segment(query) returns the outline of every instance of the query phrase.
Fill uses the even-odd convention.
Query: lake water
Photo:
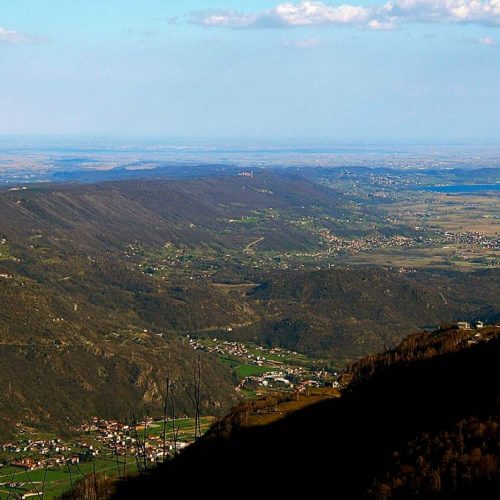
[[[453,193],[472,193],[484,191],[500,191],[500,183],[498,184],[487,184],[465,185],[457,185],[435,186],[424,186],[422,189],[426,191],[436,192]]]

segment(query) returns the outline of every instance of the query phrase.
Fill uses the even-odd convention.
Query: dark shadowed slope
[[[303,487],[313,496],[327,489],[329,497],[345,499],[370,498],[388,498],[388,492],[394,492],[396,498],[498,498],[498,440],[500,381],[500,337],[490,341],[440,354],[436,347],[447,343],[432,340],[421,344],[423,354],[412,356],[411,351],[415,344],[409,344],[406,361],[390,354],[374,366],[374,373],[359,381],[339,399],[309,407],[270,425],[254,428],[241,428],[226,421],[224,426],[199,442],[166,466],[160,467],[149,475],[121,484],[115,498],[147,498],[162,497],[169,493],[216,495],[227,497],[235,494],[235,482],[253,490],[260,495],[290,495]],[[394,463],[393,453],[398,450],[400,456],[414,463],[401,470],[408,472],[408,467],[415,467],[412,477],[417,481],[405,486],[393,481],[401,471]],[[433,435],[435,444],[442,440],[442,454],[448,451],[450,457],[444,466],[425,446]],[[475,438],[465,432],[476,427],[474,422],[483,422],[484,428]],[[424,445],[418,449],[419,438]],[[479,453],[483,461],[475,460]],[[439,334],[454,335],[452,331]]]

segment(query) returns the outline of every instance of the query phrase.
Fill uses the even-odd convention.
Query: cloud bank
[[[284,28],[331,25],[344,25],[376,30],[391,30],[404,23],[439,23],[460,24],[475,23],[490,26],[500,26],[500,0],[392,0],[384,4],[363,6],[352,4],[332,5],[322,1],[304,1],[297,3],[282,3],[269,10],[253,13],[245,13],[223,10],[208,10],[196,12],[192,15],[191,22],[208,27],[223,27],[239,29],[262,28]]]
[[[0,42],[12,44],[23,43],[25,42],[25,35],[22,34],[12,30],[8,30],[0,26]]]
[[[21,44],[38,43],[46,41],[46,39],[38,37],[33,37],[26,34],[11,30],[6,29],[0,26],[0,44],[13,44],[11,45]]]

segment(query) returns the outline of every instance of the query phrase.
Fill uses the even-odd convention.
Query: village
[[[195,350],[203,350],[216,355],[233,369],[238,379],[236,390],[241,392],[245,395],[253,397],[266,395],[269,389],[284,391],[304,392],[307,387],[338,387],[337,377],[338,373],[328,362],[320,360],[313,360],[302,354],[279,347],[268,348],[261,346],[214,338],[210,339],[197,339],[188,337],[190,346]]]
[[[16,456],[9,465],[30,471],[47,467],[55,467],[65,465],[68,463],[79,463],[82,457],[82,453],[76,453],[73,447],[58,438],[48,439],[27,439],[8,442],[0,445],[0,451],[8,454],[12,454]],[[7,464],[0,464],[1,468]]]
[[[497,251],[500,250],[500,237],[489,237],[482,233],[475,231],[468,231],[466,232],[444,232],[443,236],[446,242],[468,245],[477,245],[487,249],[493,250]]]
[[[52,498],[55,491],[63,491],[69,487],[72,481],[91,473],[104,473],[110,477],[119,477],[155,466],[158,463],[170,459],[195,440],[195,419],[184,417],[170,418],[165,422],[147,417],[138,422],[128,423],[95,417],[73,429],[74,436],[70,438],[49,436],[40,431],[19,426],[16,435],[12,440],[0,444],[0,498],[4,498],[2,492],[11,492],[17,498],[26,498],[43,495],[43,490],[48,498]],[[201,417],[200,427],[203,434],[213,424],[214,417]]]
[[[110,476],[121,477],[171,458],[196,439],[195,420],[187,417],[169,418],[167,422],[149,417],[133,422],[123,422],[95,417],[72,429],[72,437],[60,437],[18,425],[15,438],[0,445],[0,499],[2,491],[16,492],[17,498],[41,497],[44,486],[49,491],[63,491],[71,482],[95,470]],[[311,359],[296,352],[280,348],[268,348],[255,345],[216,339],[196,339],[188,337],[189,345],[195,350],[203,350],[219,357],[221,361],[232,367],[235,373],[235,389],[245,398],[254,398],[278,393],[307,393],[309,388],[326,387],[339,387],[337,380],[338,373],[321,361]],[[214,423],[214,417],[201,417],[200,427],[203,434]]]
[[[24,430],[19,433],[19,439],[0,444],[0,450],[3,456],[13,456],[10,461],[4,459],[0,461],[0,468],[8,465],[30,471],[41,469],[58,467],[92,461],[94,458],[106,456],[117,456],[133,458],[139,456],[151,463],[162,461],[170,456],[174,455],[195,439],[191,428],[192,419],[184,418],[169,419],[165,442],[162,438],[163,421],[156,421],[149,417],[133,424],[129,424],[112,420],[101,419],[94,417],[90,422],[86,422],[73,430],[80,436],[70,440],[64,440],[60,438],[36,438],[37,433]],[[203,423],[208,425],[210,418]]]
[[[56,491],[64,491],[73,481],[90,473],[94,470],[112,477],[121,477],[155,465],[171,458],[195,440],[195,419],[184,417],[164,420],[145,417],[139,421],[121,422],[114,420],[94,417],[72,429],[72,437],[61,438],[18,425],[16,439],[0,444],[0,499],[2,492],[16,492],[16,498],[42,497],[47,477],[48,498]],[[244,397],[259,398],[270,396],[292,394],[297,397],[310,396],[310,390],[339,390],[345,385],[337,372],[296,352],[281,348],[272,348],[218,339],[198,339],[186,337],[193,350],[203,350],[217,356],[232,367],[238,380],[236,388]],[[451,326],[465,335],[463,339],[469,346],[482,342],[486,342],[498,335],[499,327],[478,320],[472,323],[468,321],[457,321]],[[214,417],[201,417],[200,426],[203,434],[214,423]],[[277,411],[270,409],[256,411],[262,417],[261,413]]]

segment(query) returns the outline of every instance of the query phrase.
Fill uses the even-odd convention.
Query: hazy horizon
[[[500,138],[470,140],[446,139],[435,138],[429,139],[402,138],[398,139],[385,138],[353,139],[318,138],[262,137],[210,137],[149,135],[95,134],[0,134],[0,145],[19,143],[48,146],[58,143],[77,147],[84,145],[107,145],[114,146],[135,145],[141,147],[183,147],[188,146],[204,148],[222,148],[229,147],[277,149],[332,149],[340,147],[360,148],[399,147],[431,148],[436,147],[451,148],[455,147],[464,148],[500,148]]]

